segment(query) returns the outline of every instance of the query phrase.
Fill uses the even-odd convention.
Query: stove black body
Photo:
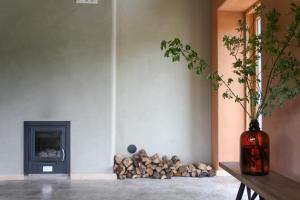
[[[24,175],[33,174],[70,174],[70,121],[25,121],[24,124]]]

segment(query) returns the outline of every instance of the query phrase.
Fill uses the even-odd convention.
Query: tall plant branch
[[[268,102],[269,95],[268,94],[270,93],[272,81],[274,80],[274,72],[278,63],[278,62],[283,54],[284,54],[285,50],[289,47],[291,42],[294,38],[296,36],[296,32],[298,28],[299,24],[300,23],[296,23],[293,28],[291,34],[286,37],[286,41],[283,42],[283,46],[280,51],[278,55],[276,57],[273,63],[270,71],[269,74],[265,92],[262,102],[256,115],[256,119],[260,115],[263,109],[267,106],[266,103],[267,102]]]
[[[283,41],[279,41],[275,36],[279,32],[280,28],[278,24],[280,15],[275,9],[272,10],[266,14],[267,26],[266,31],[256,36],[254,32],[249,32],[249,38],[246,37],[246,31],[250,31],[246,24],[245,20],[239,21],[239,27],[236,29],[241,36],[224,36],[223,40],[224,45],[235,60],[233,64],[233,73],[236,75],[238,83],[247,88],[247,90],[241,98],[233,91],[231,84],[236,81],[232,78],[225,79],[222,74],[214,73],[208,73],[207,77],[212,83],[213,88],[217,90],[221,85],[225,85],[225,90],[222,95],[224,99],[230,99],[235,98],[235,101],[240,104],[249,117],[255,120],[262,114],[271,114],[276,106],[281,106],[283,101],[291,99],[300,94],[300,77],[299,68],[295,68],[296,63],[295,58],[291,53],[285,53],[287,48],[295,45],[290,43],[295,37],[298,42],[298,47],[300,47],[300,33],[298,29],[300,22],[300,6],[291,3],[291,12],[294,16]],[[182,56],[187,62],[188,69],[195,71],[197,75],[202,75],[208,66],[204,59],[200,58],[196,51],[192,49],[190,45],[185,45],[181,43],[180,39],[176,38],[174,40],[166,41],[162,41],[160,49],[165,51],[165,57],[171,57],[173,62],[178,62]],[[259,56],[255,52],[263,53],[267,60],[262,65],[262,71],[268,69],[267,79],[265,88],[260,87],[261,79],[257,71]],[[251,110],[250,114],[244,102],[250,102]],[[244,62],[240,58],[239,53],[244,55]],[[272,84],[275,78],[280,84]],[[289,88],[290,83],[294,86]],[[239,49],[244,46],[243,50]],[[245,57],[250,53],[249,57]],[[271,66],[269,67],[269,60]]]

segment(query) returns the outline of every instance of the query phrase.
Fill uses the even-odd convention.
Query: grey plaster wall
[[[112,0],[101,0],[98,5],[76,5],[73,0],[0,0],[0,7],[0,142],[0,174],[23,174],[23,120],[71,120],[71,149],[72,153],[71,162],[71,173],[102,173],[111,171],[111,51],[112,29]]]
[[[170,60],[163,58],[163,54],[160,50],[160,42],[164,39],[171,39],[178,37],[195,47],[202,57],[209,61],[210,55],[210,36],[211,32],[210,17],[210,0],[119,0],[117,7],[117,45],[117,132],[116,141],[117,152],[126,153],[126,146],[132,143],[141,148],[145,148],[150,154],[157,153],[170,155],[176,154],[186,161],[201,161],[210,162],[211,156],[210,89],[209,81],[197,76],[187,70],[184,63],[172,64]]]
[[[111,173],[111,159],[115,144],[117,152],[126,153],[127,144],[134,143],[139,147],[147,149],[149,153],[176,154],[182,157],[184,161],[192,161],[201,160],[210,163],[210,87],[207,81],[188,72],[183,63],[173,64],[162,56],[159,48],[161,40],[178,36],[195,47],[204,58],[209,59],[210,45],[210,9],[209,0],[117,0],[117,58],[112,47],[114,38],[113,27],[113,0],[100,0],[98,5],[76,5],[73,0],[0,0],[0,170],[0,174],[23,174],[23,121],[36,120],[68,120],[72,122],[71,135],[71,173]],[[116,93],[116,136],[114,133],[113,90],[115,83],[117,88]],[[116,59],[117,71],[114,77],[114,59]]]

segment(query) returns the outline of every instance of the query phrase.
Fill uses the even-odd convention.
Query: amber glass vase
[[[249,126],[249,130],[243,133],[240,138],[240,162],[241,172],[248,175],[259,176],[267,175],[269,172],[269,139],[268,134],[260,130],[259,122],[256,120],[252,120]]]

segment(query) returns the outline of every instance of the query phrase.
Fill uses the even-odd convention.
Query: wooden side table
[[[297,182],[274,172],[270,172],[267,176],[252,176],[241,174],[239,162],[221,162],[220,165],[223,169],[233,176],[241,182],[236,199],[237,200],[241,200],[246,188],[247,192],[248,200],[253,200],[258,197],[262,200],[266,199],[267,200],[300,200],[300,183]],[[252,194],[251,190],[255,191]]]

